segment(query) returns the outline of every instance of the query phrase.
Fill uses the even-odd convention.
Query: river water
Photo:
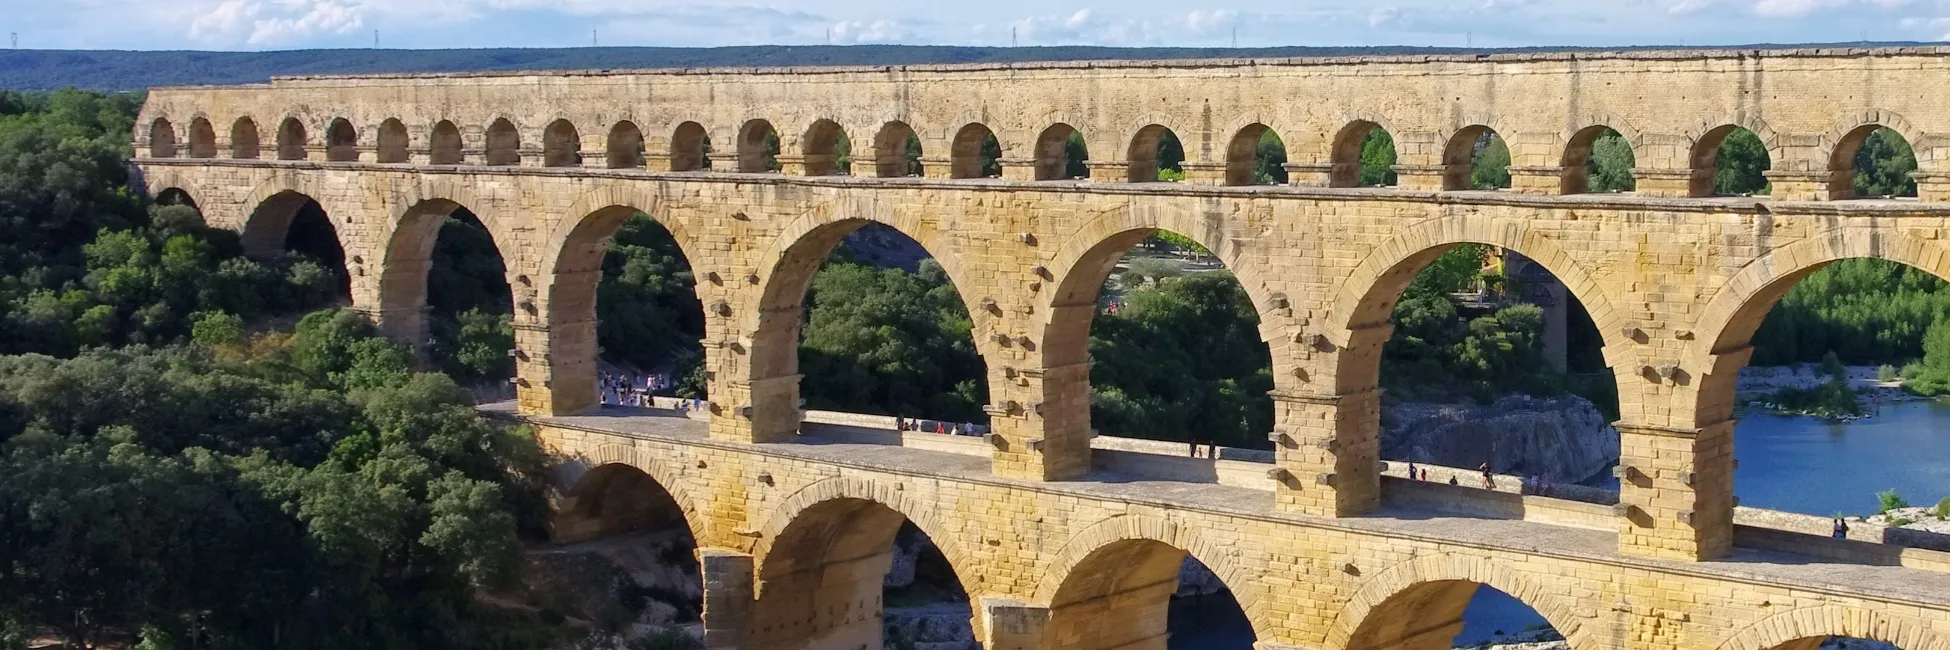
[[[1922,401],[1883,405],[1874,417],[1847,423],[1830,423],[1813,418],[1748,413],[1735,428],[1735,456],[1741,461],[1735,476],[1735,489],[1743,505],[1817,515],[1870,514],[1877,508],[1877,491],[1894,489],[1914,505],[1933,504],[1950,494],[1950,403]],[[1179,613],[1189,605],[1174,604],[1174,624],[1170,650],[1250,650],[1253,636],[1242,614],[1219,612],[1209,601],[1196,613]],[[1535,612],[1512,597],[1487,587],[1480,589],[1464,615],[1465,627],[1454,643],[1459,646],[1481,643],[1500,633],[1514,634],[1543,621]]]

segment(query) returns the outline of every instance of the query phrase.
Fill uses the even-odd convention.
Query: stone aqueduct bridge
[[[275,251],[305,198],[322,205],[346,250],[354,303],[403,338],[421,335],[428,253],[442,217],[463,206],[481,218],[504,256],[517,304],[519,409],[543,424],[548,443],[595,468],[566,497],[567,527],[595,530],[637,510],[623,487],[646,476],[669,491],[703,547],[714,646],[854,648],[878,639],[878,576],[896,523],[912,519],[942,546],[975,600],[977,626],[989,648],[1162,648],[1163,602],[1183,551],[1216,568],[1240,599],[1266,647],[1434,649],[1445,644],[1473,582],[1492,584],[1535,605],[1581,650],[1616,647],[1758,650],[1831,633],[1886,639],[1912,650],[1950,650],[1950,579],[1926,569],[1834,564],[1735,545],[1731,388],[1762,316],[1792,283],[1837,258],[1889,258],[1947,277],[1950,52],[1925,50],[1599,53],[1504,56],[286,78],[262,86],[154,89],[138,123],[135,162],[152,193],[184,192],[213,224],[238,229],[253,252]],[[1434,256],[1465,241],[1514,249],[1550,269],[1595,318],[1622,397],[1622,504],[1570,525],[1432,518],[1385,506],[1377,459],[1378,357],[1398,293]],[[1185,234],[1218,253],[1256,303],[1275,373],[1277,462],[1252,486],[1141,480],[1092,469],[1086,342],[1098,290],[1121,253],[1160,228]],[[810,277],[845,233],[872,221],[900,229],[941,261],[970,311],[992,398],[993,448],[976,457],[894,447],[868,452],[800,436],[796,339]],[[607,237],[638,209],[668,226],[698,275],[713,412],[702,430],[634,431],[631,418],[575,416],[595,406],[595,292]],[[1920,201],[1846,200],[1854,149],[1878,126],[1903,134],[1919,156]],[[1736,125],[1760,135],[1772,159],[1772,198],[1704,198],[1718,144]],[[1579,195],[1591,141],[1606,126],[1624,135],[1636,153],[1637,193]],[[1471,144],[1490,127],[1513,148],[1513,191],[1461,191]],[[1360,141],[1377,124],[1396,138],[1399,187],[1352,188]],[[1253,146],[1269,127],[1285,140],[1293,184],[1248,187]],[[1154,183],[1156,139],[1168,127],[1184,142],[1189,183]],[[1064,138],[1081,131],[1093,151],[1089,180],[1062,179]],[[980,142],[990,133],[1001,143],[1000,179],[980,179]],[[856,176],[833,176],[839,132],[852,136]],[[922,142],[924,175],[908,178],[903,146],[910,133]],[[766,134],[778,135],[780,173],[766,172]]]

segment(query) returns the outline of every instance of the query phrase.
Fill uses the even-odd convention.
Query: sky
[[[17,34],[22,49],[269,50],[373,46],[375,37],[386,48],[551,47],[602,45],[698,46],[892,43],[953,45],[1256,46],[1412,45],[1458,47],[1669,45],[1950,40],[1950,0],[1290,0],[1247,2],[1236,0],[781,0],[0,0],[0,30]]]

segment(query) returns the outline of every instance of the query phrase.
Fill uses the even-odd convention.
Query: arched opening
[[[1349,321],[1353,330],[1388,334],[1386,341],[1351,341],[1336,370],[1340,391],[1380,388],[1377,421],[1379,458],[1412,466],[1416,475],[1382,485],[1381,497],[1426,503],[1425,491],[1454,490],[1422,482],[1443,483],[1477,492],[1442,492],[1441,503],[1470,504],[1478,514],[1506,497],[1479,492],[1554,494],[1547,486],[1607,486],[1621,452],[1618,432],[1609,425],[1619,418],[1617,382],[1603,355],[1603,338],[1582,302],[1553,271],[1515,249],[1470,241],[1433,246],[1401,259],[1374,279]],[[1510,426],[1509,421],[1550,422],[1542,427]],[[1382,343],[1379,356],[1359,351]]]
[[[762,556],[758,570],[758,598],[752,609],[751,647],[784,650],[819,648],[948,647],[972,647],[975,641],[966,627],[918,625],[923,617],[972,618],[969,597],[951,562],[928,536],[896,510],[866,499],[840,498],[818,503],[797,514]],[[923,633],[948,637],[922,638]]]
[[[1444,190],[1483,190],[1506,189],[1510,187],[1510,151],[1502,139],[1494,130],[1482,125],[1472,125],[1459,130],[1450,138],[1443,155],[1444,177]]]
[[[208,118],[198,117],[192,120],[190,127],[190,157],[202,159],[216,158],[218,150],[214,129]]]
[[[921,142],[914,130],[904,122],[892,121],[883,126],[875,140],[876,176],[884,178],[923,176]]]
[[[328,161],[345,162],[352,162],[359,160],[358,141],[358,135],[356,130],[348,120],[340,118],[334,120],[328,128],[327,157]]]
[[[1373,122],[1357,120],[1344,127],[1335,137],[1331,154],[1330,183],[1332,187],[1361,187],[1394,186],[1398,180],[1394,168],[1398,155],[1391,134],[1385,129]]]
[[[1452,648],[1533,643],[1564,643],[1564,637],[1547,619],[1531,606],[1496,588],[1468,580],[1441,580],[1418,583],[1401,591],[1369,609],[1349,639],[1347,650],[1448,650]]]
[[[1256,123],[1242,128],[1229,142],[1227,152],[1226,184],[1235,186],[1252,185],[1281,185],[1290,181],[1285,167],[1287,153],[1283,142],[1273,130],[1265,125]]]
[[[152,122],[150,130],[150,155],[154,158],[176,158],[177,141],[175,131],[168,119],[158,118]]]
[[[506,118],[499,118],[490,125],[486,135],[485,164],[489,166],[518,166],[522,163],[520,133],[514,124]]]
[[[435,165],[459,165],[463,163],[463,140],[459,130],[452,121],[442,120],[435,124],[431,132],[430,140],[429,163]]]
[[[1630,142],[1610,127],[1599,125],[1585,128],[1574,134],[1567,145],[1561,164],[1562,172],[1560,190],[1562,194],[1605,193],[1632,191],[1636,186],[1633,171],[1636,167],[1636,160]]]
[[[280,160],[305,160],[307,156],[307,135],[306,130],[302,123],[295,118],[287,118],[281,123],[278,134],[278,156]]]
[[[606,164],[609,169],[631,169],[643,167],[645,162],[645,141],[641,131],[633,122],[619,121],[609,132],[606,147]]]
[[[1917,161],[1909,142],[1899,133],[1885,126],[1870,124],[1856,128],[1838,142],[1830,158],[1831,181],[1827,196],[1836,200],[1855,198],[1912,198],[1917,196],[1917,185],[1911,174],[1917,170]]]
[[[171,187],[164,189],[155,195],[155,203],[160,206],[185,206],[198,211],[200,216],[200,209],[191,195],[186,191],[180,188]]]
[[[848,175],[851,173],[850,141],[842,128],[833,120],[821,119],[809,127],[802,140],[805,174],[811,176]]]
[[[1690,195],[1695,197],[1760,195],[1769,194],[1770,184],[1764,174],[1771,168],[1771,158],[1766,144],[1753,131],[1734,125],[1724,125],[1709,131],[1695,143],[1690,157],[1692,173],[1690,184]]]
[[[738,172],[749,173],[776,172],[780,169],[777,159],[779,152],[779,139],[776,131],[768,120],[761,119],[749,120],[741,129],[738,142]]]
[[[1088,367],[1088,375],[1045,377],[1045,382],[1089,381],[1090,408],[1045,411],[1046,430],[1083,431],[1094,429],[1104,435],[1261,449],[1269,448],[1266,434],[1273,426],[1271,355],[1259,332],[1258,309],[1240,281],[1198,239],[1169,231],[1141,227],[1117,233],[1092,246],[1062,278],[1041,351],[1044,368]],[[1088,419],[1082,422],[1058,420],[1080,416]]]
[[[1140,129],[1133,138],[1127,153],[1127,180],[1132,183],[1151,182],[1162,180],[1184,180],[1182,165],[1184,158],[1182,143],[1170,129],[1161,125],[1153,124]]]
[[[610,206],[583,217],[570,234],[551,271],[547,320],[551,329],[572,340],[596,340],[600,351],[593,365],[565,356],[552,372],[557,386],[595,386],[597,403],[608,405],[645,405],[646,395],[707,399],[701,340],[705,334],[705,314],[695,289],[695,279],[686,254],[671,231],[653,217],[628,206]],[[588,376],[570,377],[567,372],[586,372]]]
[[[697,543],[685,510],[666,488],[640,469],[620,462],[592,467],[561,495],[550,531],[553,546],[529,556],[544,575],[561,573],[582,576],[583,585],[570,585],[568,581],[545,579],[528,581],[539,602],[547,602],[562,615],[588,623],[592,632],[626,639],[657,634],[676,634],[700,621],[703,609],[702,577],[697,555]],[[608,588],[589,594],[588,581]],[[650,567],[644,566],[646,558],[654,558]]]
[[[544,135],[544,167],[573,167],[582,165],[581,143],[579,134],[575,126],[567,120],[559,119],[552,122],[546,127]]]
[[[966,303],[947,271],[923,244],[894,228],[860,219],[821,224],[792,244],[769,271],[761,318],[751,346],[751,370],[755,379],[802,376],[799,390],[806,408],[885,415],[940,423],[939,432],[982,432],[988,420],[981,407],[987,403],[986,368],[973,343],[973,321]],[[765,435],[798,429],[796,405],[782,401],[761,406],[753,424]]]
[[[231,131],[231,157],[237,159],[253,160],[260,157],[260,137],[258,128],[254,121],[247,117],[242,117],[235,122]]]
[[[350,280],[346,256],[335,228],[321,204],[302,193],[288,191],[273,195],[254,208],[239,238],[245,254],[261,261],[275,262],[285,267],[290,291],[291,308],[321,304],[335,299],[341,305],[350,303]],[[267,308],[268,312],[279,313],[287,310],[279,308]]]
[[[1080,132],[1070,125],[1059,123],[1046,128],[1038,137],[1035,149],[1035,180],[1039,181],[1087,178],[1089,174],[1087,165],[1088,153],[1083,137]]]
[[[1795,256],[1804,267],[1779,269],[1741,304],[1713,336],[1711,349],[1726,362],[1697,378],[1700,396],[1695,419],[1701,426],[1732,422],[1732,451],[1741,461],[1732,469],[1732,489],[1741,505],[1822,516],[1844,515],[1851,527],[1863,521],[1899,525],[1935,519],[1940,504],[1950,514],[1950,488],[1933,469],[1950,462],[1950,446],[1937,435],[1950,415],[1931,401],[1912,398],[1950,395],[1950,321],[1941,317],[1950,307],[1950,285],[1940,276],[1892,259],[1851,258],[1823,260]],[[1822,490],[1808,490],[1796,477],[1815,471],[1824,476]],[[1908,250],[1905,242],[1882,242],[1885,250]],[[1782,256],[1749,263],[1759,265],[1781,263]]]
[[[670,171],[699,171],[711,169],[712,165],[709,157],[710,145],[708,133],[699,123],[686,121],[677,127],[672,137],[670,151]]]
[[[1118,540],[1097,549],[1072,568],[1052,599],[1045,638],[1072,641],[1062,647],[1078,650],[1120,650],[1128,648],[1196,648],[1200,650],[1252,650],[1257,640],[1246,613],[1225,584],[1204,565],[1181,549],[1151,539]]]
[[[475,213],[458,206],[440,220],[427,268],[425,297],[430,359],[458,382],[484,395],[506,395],[509,378],[514,377],[514,360],[505,352],[515,347],[513,324],[513,299],[502,255],[493,236]]]
[[[409,137],[405,124],[396,118],[389,118],[382,123],[379,130],[376,151],[376,159],[378,163],[389,164],[405,163],[409,161]]]
[[[1000,164],[1001,148],[999,142],[993,132],[983,124],[971,123],[961,128],[957,133],[952,144],[951,159],[951,176],[958,179],[999,177],[1002,173]]]

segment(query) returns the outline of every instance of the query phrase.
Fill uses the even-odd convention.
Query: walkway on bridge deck
[[[1270,492],[1208,483],[1164,481],[1100,470],[1073,481],[1038,483],[993,477],[988,458],[897,446],[830,441],[815,435],[802,436],[799,442],[751,445],[712,441],[707,438],[708,423],[668,410],[611,406],[589,414],[570,416],[518,416],[512,401],[480,407],[488,415],[613,435],[713,446],[850,467],[1002,485],[1169,508],[1210,511],[1319,528],[1532,553],[1636,567],[1938,605],[1950,605],[1950,574],[1904,567],[1857,564],[1781,552],[1739,548],[1720,560],[1692,563],[1620,555],[1615,533],[1516,520],[1463,517],[1431,510],[1388,507],[1362,517],[1331,519],[1277,512]]]

